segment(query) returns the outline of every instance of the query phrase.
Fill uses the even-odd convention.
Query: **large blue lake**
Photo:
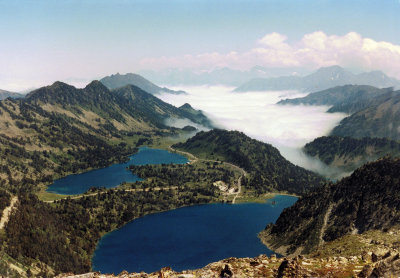
[[[134,182],[141,179],[126,168],[130,165],[161,164],[170,164],[168,163],[183,164],[189,162],[184,156],[164,150],[147,148],[148,147],[141,147],[139,152],[131,156],[129,161],[127,163],[115,164],[108,167],[94,170],[78,174],[71,175],[57,180],[48,187],[47,191],[59,194],[73,195],[74,194],[82,194],[92,187],[104,187],[109,188],[117,186],[124,182]]]
[[[282,210],[296,202],[297,197],[278,195],[264,204],[249,203],[232,205],[226,204],[212,204],[187,207],[165,212],[145,216],[130,222],[121,228],[105,235],[98,244],[92,261],[94,270],[104,273],[120,273],[123,269],[132,272],[152,272],[169,265],[175,270],[193,269],[202,267],[211,262],[230,257],[253,257],[262,254],[271,254],[273,253],[262,244],[257,235],[269,222],[275,222]]]

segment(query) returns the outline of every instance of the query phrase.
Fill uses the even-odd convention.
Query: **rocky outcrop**
[[[400,159],[385,158],[375,162],[367,164],[357,170],[349,177],[343,179],[335,184],[328,184],[302,197],[291,207],[284,210],[274,224],[269,224],[260,236],[264,243],[271,249],[284,255],[296,254],[299,248],[304,255],[315,251],[322,241],[328,242],[350,234],[360,234],[372,230],[387,230],[400,223],[400,185],[399,181],[400,175]]]
[[[400,275],[400,259],[399,254],[393,254],[389,253],[382,256],[370,252],[370,254],[356,256],[320,258],[314,257],[309,258],[302,256],[297,256],[293,258],[278,258],[274,255],[270,257],[263,255],[253,258],[229,258],[218,262],[212,263],[200,269],[177,272],[168,267],[164,268],[159,271],[148,274],[143,272],[141,273],[129,273],[125,271],[117,275],[102,274],[95,272],[80,275],[62,274],[56,277],[61,278],[162,278],[233,278],[264,277],[266,278],[304,277],[394,277]]]

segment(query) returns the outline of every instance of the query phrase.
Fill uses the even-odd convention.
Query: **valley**
[[[46,1],[18,0],[0,0],[0,170],[0,278],[291,278],[295,277],[342,278],[381,278],[400,277],[400,29],[400,0],[372,1],[328,1],[158,0],[145,1],[75,0]]]
[[[239,247],[242,253],[229,252],[213,257],[197,255],[187,264],[166,263],[179,270],[202,267],[212,260],[216,261],[228,256],[257,257],[258,253],[291,255],[306,254],[305,273],[323,273],[324,267],[309,267],[308,261],[321,264],[321,256],[329,257],[342,256],[336,250],[342,250],[348,262],[361,255],[346,237],[358,234],[362,237],[373,230],[386,232],[397,224],[391,205],[396,196],[392,191],[398,182],[395,170],[398,161],[382,157],[397,154],[398,142],[385,138],[319,137],[302,148],[306,154],[344,172],[355,173],[334,185],[322,175],[298,166],[287,160],[273,145],[254,139],[241,132],[214,128],[220,123],[219,119],[209,120],[207,112],[195,110],[188,102],[177,108],[132,85],[110,90],[98,81],[93,81],[82,90],[60,82],[35,90],[22,99],[8,99],[0,102],[3,120],[2,153],[6,163],[2,168],[7,178],[1,180],[2,211],[10,217],[2,217],[2,273],[24,277],[29,275],[49,277],[65,272],[84,273],[95,269],[116,274],[123,270],[153,272],[162,267],[145,258],[141,248],[135,249],[145,260],[134,268],[132,263],[112,269],[105,268],[110,260],[99,257],[97,249],[115,233],[126,230],[138,234],[144,216],[161,217],[178,209],[216,208],[215,216],[227,209],[235,212],[230,216],[232,224],[237,222],[243,231],[237,239],[252,238],[255,249]],[[339,112],[358,114],[378,102],[391,103],[398,93],[390,90],[357,86],[335,88],[308,95],[317,98],[341,94],[351,98],[334,104],[328,99],[311,104],[344,106],[344,102],[352,108],[340,108]],[[358,200],[370,197],[354,195],[349,186],[357,186],[363,179],[370,180],[369,175],[373,175],[379,193],[387,192],[391,199],[378,198],[383,210],[373,213]],[[372,262],[358,258],[359,266],[342,265],[339,271],[357,273]],[[296,264],[278,258],[272,265],[263,263],[271,274],[279,272],[282,264]],[[189,241],[177,249],[193,248],[190,243],[197,234],[189,230],[186,236]],[[254,226],[247,215],[246,221],[233,218],[243,214],[252,215]],[[190,125],[170,126],[177,120],[194,124]],[[358,207],[360,212],[351,216],[346,214]],[[205,239],[218,236],[200,232]],[[365,251],[382,252],[367,245]],[[115,237],[110,246],[117,246],[119,241]],[[324,246],[348,244],[330,249]],[[300,200],[290,207],[297,199],[289,195],[300,196]],[[166,257],[157,261],[175,257],[166,253]],[[144,235],[148,235],[147,228],[143,228]],[[167,90],[166,95],[176,94]],[[340,188],[347,188],[342,195]],[[128,249],[117,253],[132,252]],[[144,240],[139,238],[135,246]],[[153,251],[149,251],[149,257],[153,257]],[[371,164],[361,165],[379,159]]]

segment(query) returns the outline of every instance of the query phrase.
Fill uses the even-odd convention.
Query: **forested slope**
[[[252,139],[239,131],[230,131],[215,129],[208,132],[201,132],[189,139],[184,143],[178,143],[172,147],[189,152],[202,158],[215,159],[232,163],[246,170],[250,174],[245,181],[245,186],[254,190],[259,193],[263,193],[271,191],[286,191],[298,194],[303,194],[312,188],[323,184],[324,179],[316,174],[293,164],[285,159],[276,148],[271,145]]]

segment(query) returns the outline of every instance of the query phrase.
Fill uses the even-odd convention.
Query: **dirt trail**
[[[9,218],[9,217],[14,209],[16,208],[16,204],[18,200],[18,198],[19,197],[15,196],[13,197],[12,197],[10,205],[3,210],[3,213],[0,222],[0,229],[3,229],[8,222]]]
[[[247,173],[244,169],[239,167],[239,166],[226,162],[223,162],[224,164],[236,169],[237,170],[239,170],[242,174],[238,179],[237,183],[238,187],[238,190],[235,195],[232,201],[232,204],[235,204],[236,200],[236,199],[240,194],[242,190],[241,184],[242,180],[242,178],[246,176],[247,174]]]
[[[247,172],[243,169],[236,165],[226,162],[222,162],[223,164],[235,169],[241,172],[242,174],[239,178],[237,182],[238,187],[238,191],[236,192],[234,197],[231,204],[235,204],[236,198],[240,195],[241,191],[241,181],[243,177],[247,175]],[[221,161],[214,160],[200,159],[191,153],[178,150],[175,149],[170,146],[168,149],[173,152],[179,153],[185,155],[189,158],[190,162],[188,163],[192,164],[200,161],[206,162],[210,162],[214,163],[215,162],[220,163]],[[82,195],[74,196],[58,199],[56,199],[59,200],[70,198],[71,199],[77,199],[82,198],[86,196],[93,196],[99,194],[103,194],[107,192],[97,192],[95,193],[86,194]],[[160,190],[164,189],[166,190],[175,189],[178,187],[176,186],[171,186],[173,187],[159,188],[154,188],[151,190]],[[138,191],[143,191],[143,189],[118,189],[116,190],[121,190],[133,192]],[[43,201],[49,203],[54,203],[56,200],[51,200],[53,201]],[[146,189],[147,192],[150,189]]]
[[[324,216],[324,219],[323,226],[321,227],[319,239],[319,245],[322,245],[325,241],[323,240],[323,236],[325,232],[330,215],[333,208],[333,204],[331,203],[328,208]]]
[[[243,175],[239,177],[238,182],[238,190],[232,201],[232,204],[235,204],[236,199],[239,195],[241,192],[241,183],[242,177],[245,175]]]
[[[197,162],[199,159],[195,156],[192,154],[191,153],[178,150],[175,149],[170,146],[171,147],[168,147],[170,151],[178,153],[185,155],[189,158],[190,162],[190,164]]]

